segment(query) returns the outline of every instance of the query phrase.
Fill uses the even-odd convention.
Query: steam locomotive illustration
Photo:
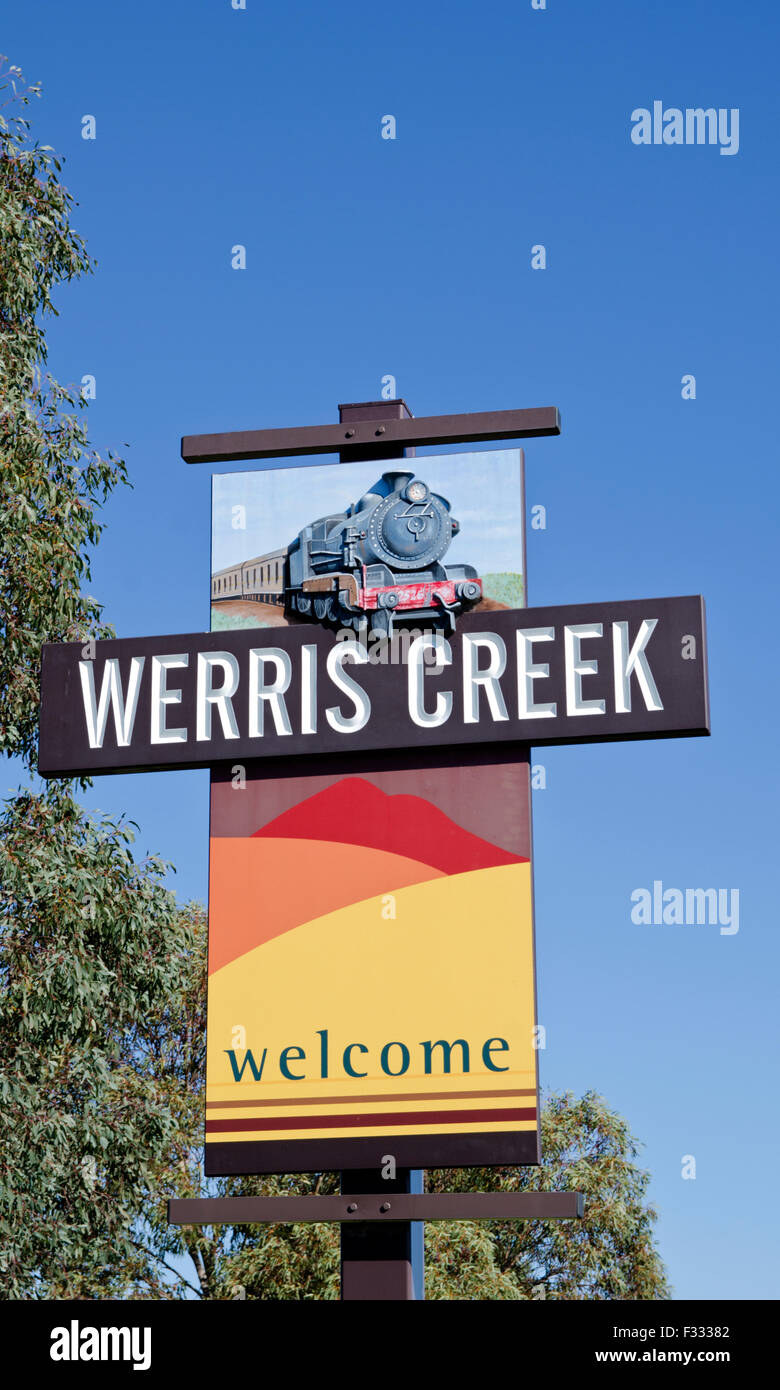
[[[468,564],[448,565],[441,563],[459,529],[448,500],[435,492],[411,471],[386,472],[357,503],[342,512],[324,516],[305,526],[288,546],[216,572],[212,577],[212,601],[243,598],[283,606],[288,617],[298,616],[334,628],[352,627],[392,636],[395,624],[412,622],[450,634],[458,615],[474,606],[482,597],[482,583],[475,569]]]

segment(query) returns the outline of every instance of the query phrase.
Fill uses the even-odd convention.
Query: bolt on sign
[[[199,766],[212,767],[206,1130],[207,1175],[379,1167],[389,1152],[404,1168],[537,1163],[539,1154],[529,746],[709,733],[704,602],[697,596],[526,608],[523,453],[518,448],[456,455],[282,468],[213,478],[211,632],[44,648],[39,769],[44,776]]]

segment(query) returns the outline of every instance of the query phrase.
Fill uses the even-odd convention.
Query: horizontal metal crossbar
[[[584,1195],[576,1192],[533,1192],[391,1194],[212,1198],[174,1199],[168,1203],[168,1222],[175,1225],[325,1222],[396,1222],[450,1220],[537,1220],[581,1218],[584,1214]]]
[[[561,427],[557,406],[437,416],[357,420],[351,418],[336,424],[183,436],[181,448],[182,457],[188,464],[211,463],[339,452],[343,457],[352,450],[365,451],[367,447],[396,445],[400,451],[406,447],[504,440],[559,435]]]

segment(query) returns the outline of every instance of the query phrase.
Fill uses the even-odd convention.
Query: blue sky
[[[36,136],[66,156],[64,176],[79,201],[74,220],[100,265],[94,278],[61,289],[49,335],[52,371],[62,381],[98,380],[90,415],[93,441],[126,454],[134,486],[109,502],[92,585],[121,635],[194,631],[208,627],[210,468],[181,463],[180,434],[335,421],[337,402],[377,398],[387,373],[417,415],[558,404],[563,435],[527,443],[527,504],[547,507],[547,530],[528,532],[529,601],[545,604],[703,592],[708,604],[713,738],[544,750],[547,787],[535,794],[535,865],[540,1017],[548,1032],[540,1069],[546,1087],[600,1091],[640,1136],[659,1214],[659,1243],[678,1297],[777,1297],[777,1218],[761,1194],[780,1142],[776,1097],[778,937],[777,836],[777,438],[778,9],[769,1],[684,0],[669,6],[627,5],[624,0],[550,0],[544,12],[521,0],[493,4],[259,4],[235,12],[227,0],[34,2],[5,16],[3,49],[45,93],[31,110]],[[175,862],[182,895],[206,896],[207,773],[166,774],[97,782],[87,801],[140,822],[139,844]],[[740,152],[725,158],[716,146],[637,146],[630,141],[631,111],[654,104],[740,110]],[[740,889],[740,929],[634,926],[629,895],[659,878],[666,886]],[[531,246],[546,246],[547,269],[531,269]],[[246,246],[246,270],[231,269],[231,247]],[[380,138],[384,115],[396,116],[396,140]],[[82,116],[95,116],[97,139],[82,140]],[[684,1155],[696,1157],[696,1180],[681,1178]],[[696,376],[696,399],[681,398],[685,374]]]

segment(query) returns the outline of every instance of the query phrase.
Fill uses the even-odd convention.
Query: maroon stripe
[[[312,1116],[211,1120],[206,1121],[206,1133],[256,1131],[286,1129],[318,1129],[387,1126],[453,1123],[532,1120],[536,1118],[536,1108],[518,1109],[460,1110],[397,1113],[365,1113],[352,1115]]]
[[[256,1100],[206,1101],[206,1110],[219,1110],[239,1108],[282,1107],[300,1105],[322,1105],[328,1103],[358,1104],[381,1103],[391,1099],[395,1102],[418,1100],[504,1099],[508,1097],[537,1096],[534,1088],[498,1090],[494,1089],[489,1090],[404,1093],[394,1095],[380,1094],[282,1098]]]

